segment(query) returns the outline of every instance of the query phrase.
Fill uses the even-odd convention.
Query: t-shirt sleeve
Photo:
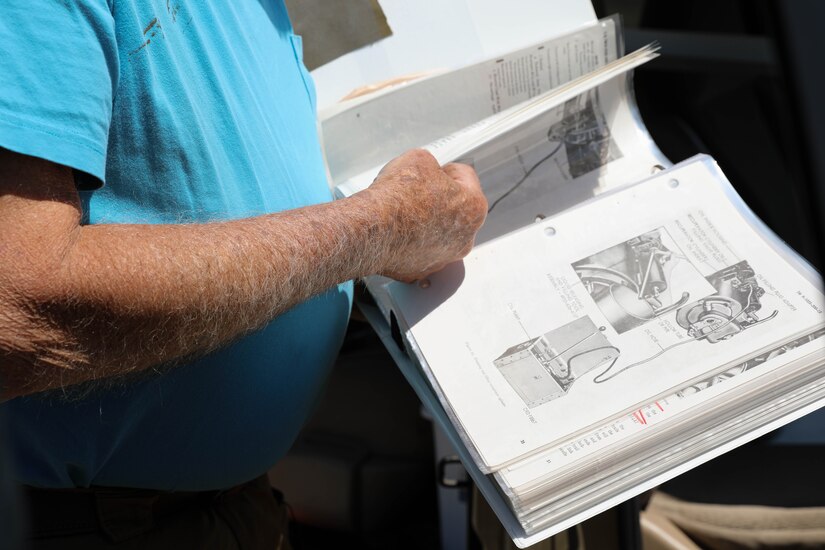
[[[108,136],[119,65],[114,23],[108,0],[52,0],[45,2],[32,2],[28,0],[1,0],[0,5],[0,138],[0,147],[64,165],[93,176],[82,180],[92,181],[98,186],[104,182]]]

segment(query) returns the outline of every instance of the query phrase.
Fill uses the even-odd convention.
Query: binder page
[[[559,444],[524,461],[498,471],[495,475],[503,487],[511,489],[511,495],[519,494],[522,501],[530,491],[540,491],[542,482],[560,478],[572,470],[591,464],[598,468],[597,457],[610,453],[636,453],[643,456],[638,447],[657,434],[663,434],[665,428],[670,430],[660,444],[671,446],[681,442],[674,431],[680,429],[692,419],[701,419],[707,412],[701,405],[726,395],[732,395],[734,391],[748,384],[754,384],[756,379],[791,364],[822,350],[825,330],[821,328],[775,347],[725,370],[686,384],[669,394],[639,407],[631,412]]]
[[[422,146],[595,70],[620,56],[618,20],[612,17],[578,31],[463,68],[415,81],[332,106],[320,114],[325,154],[333,186],[366,170],[382,164],[409,149]]]
[[[825,349],[816,345],[815,350],[788,366],[792,371],[807,368],[812,383],[789,390],[767,402],[751,403],[738,415],[731,417],[729,421],[705,431],[692,430],[689,439],[670,445],[662,445],[655,451],[649,449],[636,454],[635,459],[619,465],[609,457],[593,466],[609,466],[591,468],[590,473],[578,472],[579,482],[576,488],[562,487],[545,494],[543,504],[527,514],[519,514],[519,521],[531,532],[556,524],[565,517],[598,508],[602,504],[624,496],[623,500],[652,488],[712,458],[759,437],[825,405],[825,380],[815,372],[825,363]],[[765,392],[761,391],[753,397],[765,398]],[[786,407],[783,401],[794,402],[794,406]],[[797,356],[795,349],[788,352]]]
[[[631,73],[624,73],[597,87],[590,89],[523,125],[461,156],[457,161],[472,165],[476,169],[489,204],[488,218],[476,241],[477,245],[568,209],[609,189],[644,179],[668,162],[655,145],[638,117],[630,89]]]
[[[476,122],[460,130],[428,144],[424,147],[442,164],[462,160],[473,162],[470,153],[491,147],[496,151],[496,143],[508,144],[507,135],[537,121],[543,120],[545,115],[558,109],[562,109],[566,103],[623,75],[658,56],[656,45],[649,45],[611,62],[596,70],[529,100]],[[335,195],[346,197],[366,188],[372,183],[381,168],[380,164],[349,179],[335,187]],[[510,160],[517,161],[517,156],[510,150]],[[538,140],[543,141],[547,137],[542,137]]]
[[[392,284],[390,290],[399,321],[421,355],[422,363],[482,461],[482,469],[493,470],[651,402],[684,384],[744,361],[823,324],[822,292],[782,259],[742,217],[725,195],[731,192],[702,161],[692,161],[636,185],[614,191],[584,205],[476,248],[463,262],[453,264],[421,285]]]
[[[335,103],[355,88],[412,73],[464,66],[477,61],[519,49],[552,36],[557,36],[594,23],[596,18],[590,0],[509,0],[506,4],[495,0],[415,0],[378,0],[393,34],[379,42],[350,53],[314,70],[312,74],[318,93],[318,104],[322,107]]]

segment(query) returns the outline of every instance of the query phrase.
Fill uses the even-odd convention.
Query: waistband
[[[78,489],[46,489],[24,486],[24,493],[30,513],[29,520],[29,531],[32,539],[102,532],[113,542],[120,542],[152,530],[159,520],[193,508],[209,507],[224,496],[233,494],[253,485],[263,484],[270,485],[265,475],[248,482],[225,490],[196,492],[171,492],[143,489],[97,487]]]

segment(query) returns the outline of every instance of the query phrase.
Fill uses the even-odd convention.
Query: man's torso
[[[86,0],[80,4],[99,4],[95,10],[74,7],[79,17],[99,18],[94,27],[109,25],[117,48],[107,55],[114,88],[105,165],[105,187],[81,194],[87,223],[175,223],[204,222],[246,217],[328,201],[329,197],[316,131],[312,83],[301,62],[300,39],[293,35],[281,0],[193,1]],[[264,329],[194,363],[78,399],[54,394],[19,398],[4,405],[9,414],[16,465],[23,483],[44,487],[103,485],[203,491],[233,485],[259,475],[287,450],[307,414],[339,346],[351,302],[351,286],[342,285],[285,313]],[[39,29],[58,42],[65,29]]]

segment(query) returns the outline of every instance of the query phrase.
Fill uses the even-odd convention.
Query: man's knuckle
[[[418,148],[410,150],[407,154],[409,160],[417,164],[425,164],[433,161],[433,157],[430,153],[423,149]]]

